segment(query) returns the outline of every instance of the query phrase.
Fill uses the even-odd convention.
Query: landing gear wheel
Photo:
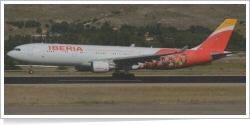
[[[118,77],[118,73],[114,73],[112,74],[113,78],[117,78]]]
[[[29,73],[32,74],[34,73],[33,70],[29,70]]]
[[[127,75],[129,79],[134,79],[135,78],[134,74],[130,73],[128,74]]]
[[[30,67],[29,74],[33,74],[34,72],[32,69],[32,64],[30,64],[29,67]]]

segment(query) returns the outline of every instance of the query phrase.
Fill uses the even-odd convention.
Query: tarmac
[[[93,83],[91,84],[98,83],[148,83],[246,83],[246,76],[137,76],[136,78],[132,79],[117,79],[113,78],[110,76],[97,76],[91,77],[87,76],[83,77],[4,77],[4,84],[52,84],[50,83],[57,84],[64,84],[73,83],[86,84]]]

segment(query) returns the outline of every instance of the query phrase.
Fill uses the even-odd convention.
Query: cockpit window
[[[21,49],[19,48],[15,48],[12,50],[17,51],[21,51]]]

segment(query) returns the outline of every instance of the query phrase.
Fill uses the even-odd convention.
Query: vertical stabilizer
[[[200,45],[194,48],[191,49],[194,50],[208,50],[217,51],[219,52],[224,51],[227,45],[233,31],[235,24],[236,26],[237,19],[226,19],[210,36]]]

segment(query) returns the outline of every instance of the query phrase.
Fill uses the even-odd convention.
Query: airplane
[[[196,47],[189,49],[187,45],[181,49],[169,48],[157,48],[135,47],[134,43],[130,47],[120,46],[111,46],[89,45],[65,44],[34,43],[21,45],[16,47],[12,50],[7,53],[8,56],[20,62],[28,63],[30,66],[29,74],[33,74],[32,65],[44,65],[67,66],[74,66],[79,69],[86,71],[91,71],[94,73],[99,73],[108,72],[114,70],[114,73],[111,75],[115,78],[135,78],[134,74],[130,73],[129,74],[129,70],[146,69],[156,69],[167,70],[174,69],[185,68],[209,62],[226,57],[234,55],[232,52],[224,51],[227,45],[237,21],[237,19],[226,19],[205,41]],[[120,70],[124,70],[124,72],[120,72]]]

